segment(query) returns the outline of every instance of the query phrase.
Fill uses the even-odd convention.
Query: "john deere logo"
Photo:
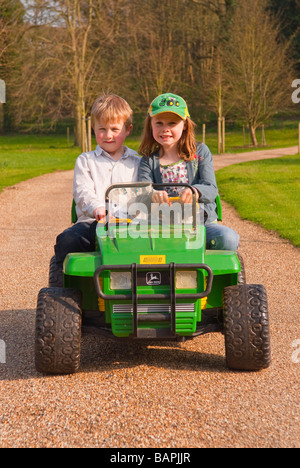
[[[147,285],[160,285],[161,283],[161,273],[159,272],[148,272],[146,275],[146,281]]]
[[[169,98],[163,98],[158,105],[162,107],[166,105],[171,107],[176,106],[174,107],[179,107],[180,104],[179,101],[171,97],[167,97]]]

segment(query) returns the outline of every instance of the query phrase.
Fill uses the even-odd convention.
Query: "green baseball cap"
[[[187,104],[184,99],[177,95],[169,93],[165,93],[155,98],[150,105],[148,112],[151,117],[152,117],[161,113],[171,112],[176,114],[184,120],[188,117],[190,117],[188,110]]]

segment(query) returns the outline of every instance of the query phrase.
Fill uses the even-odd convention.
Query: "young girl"
[[[235,231],[223,225],[217,224],[217,217],[215,200],[218,193],[211,152],[205,144],[197,144],[195,138],[195,125],[189,114],[186,102],[179,96],[168,93],[159,96],[153,100],[149,108],[144,130],[142,142],[138,151],[143,157],[140,164],[138,180],[156,183],[188,183],[196,189],[198,202],[204,204],[206,233],[206,248],[210,249],[238,251],[239,237]],[[159,191],[154,194],[152,201],[156,203],[169,203],[170,189],[163,191]],[[182,203],[191,203],[193,194],[190,188],[178,192]]]

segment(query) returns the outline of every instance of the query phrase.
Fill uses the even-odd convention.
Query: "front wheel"
[[[68,374],[76,372],[79,368],[80,362],[81,336],[81,293],[75,289],[57,288],[43,288],[39,293],[38,298],[36,316],[35,360],[36,369],[41,373],[60,374]]]
[[[270,366],[270,337],[267,298],[265,289],[262,285],[250,284],[241,284],[224,288],[223,305],[226,359],[227,365],[230,369],[257,371]]]

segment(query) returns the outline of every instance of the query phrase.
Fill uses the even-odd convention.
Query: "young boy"
[[[68,253],[95,251],[95,237],[97,222],[105,217],[105,192],[108,186],[114,183],[136,182],[137,180],[140,158],[136,152],[122,145],[132,129],[132,111],[128,103],[122,98],[113,94],[97,97],[92,107],[91,114],[92,125],[98,145],[94,151],[83,153],[77,158],[74,172],[73,195],[76,204],[77,222],[57,237],[55,248],[56,261],[58,269],[62,268],[63,261]]]

